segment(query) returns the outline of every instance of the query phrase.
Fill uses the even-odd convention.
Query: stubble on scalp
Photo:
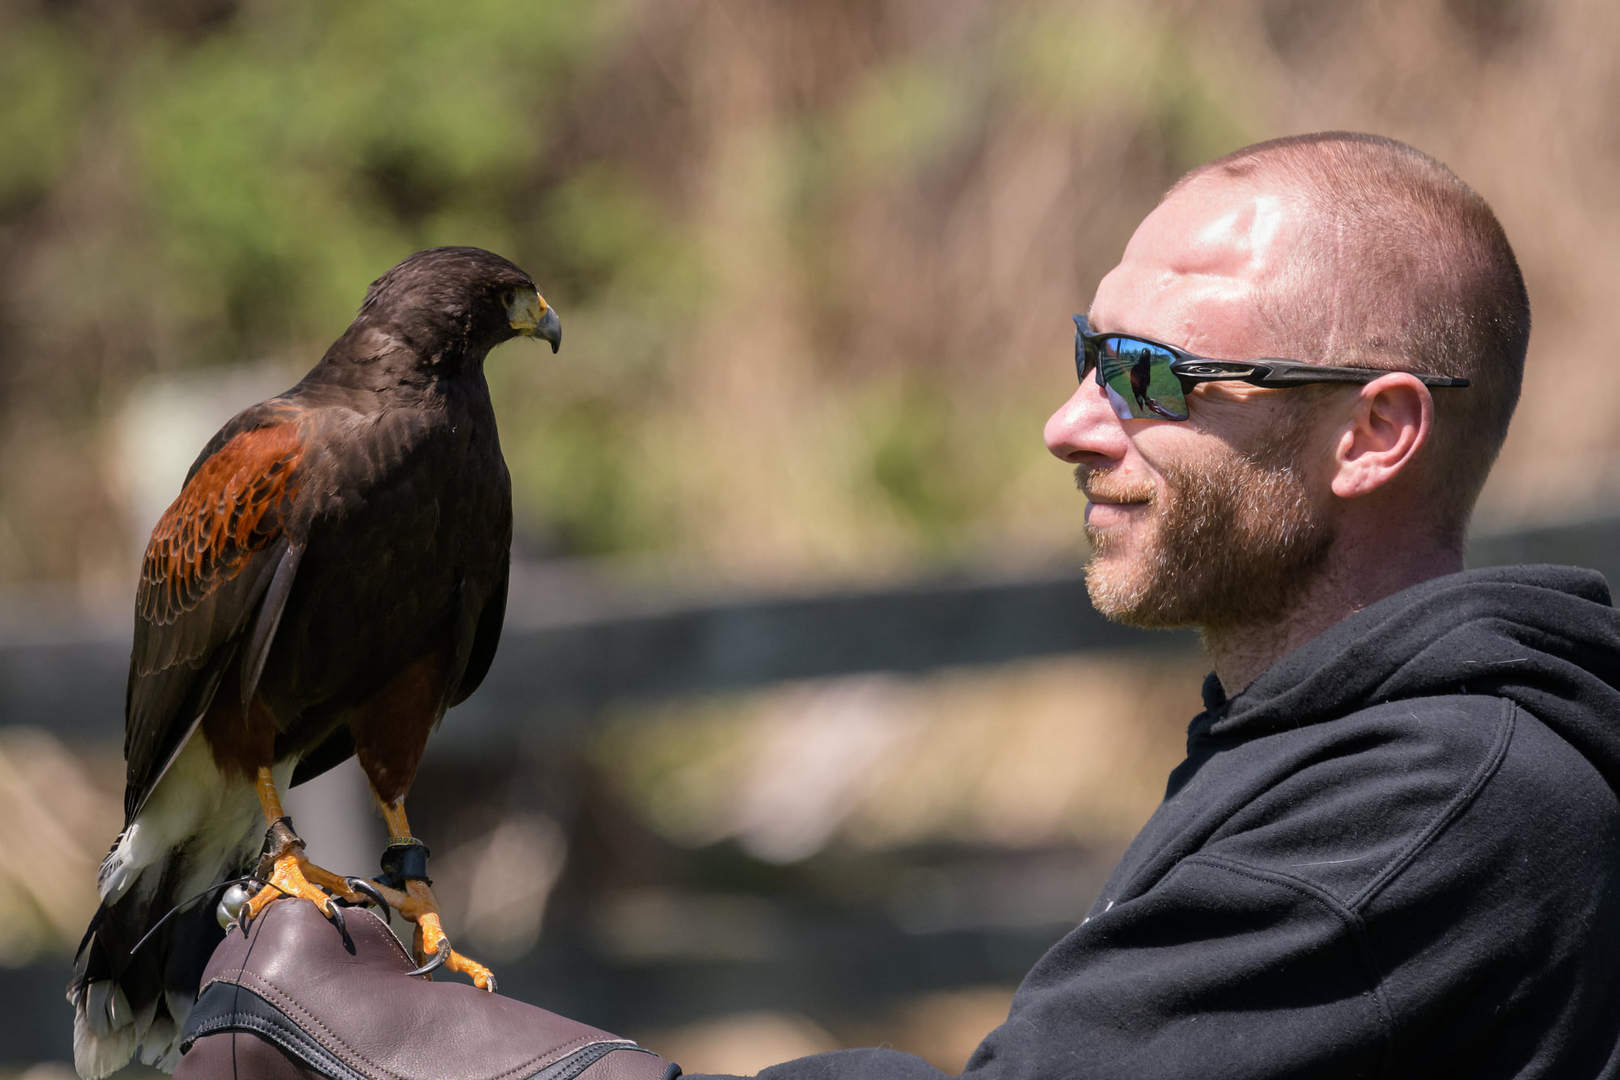
[[[1333,523],[1311,499],[1302,468],[1311,410],[1301,408],[1257,447],[1224,447],[1213,460],[1166,463],[1160,468],[1164,489],[1145,492],[1153,524],[1140,551],[1127,557],[1106,531],[1085,528],[1093,550],[1085,568],[1088,593],[1096,610],[1116,621],[1145,628],[1196,627],[1209,634],[1280,622],[1295,608],[1310,581],[1323,570],[1334,539]],[[1077,486],[1089,495],[1125,496],[1109,486],[1110,472],[1081,466],[1076,469]]]

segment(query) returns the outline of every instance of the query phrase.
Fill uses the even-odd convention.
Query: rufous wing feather
[[[278,596],[284,602],[299,550],[287,534],[289,510],[299,490],[299,466],[306,448],[293,419],[250,427],[239,417],[198,461],[181,492],[157,524],[147,548],[137,592],[134,642],[126,703],[127,817],[133,818],[218,691],[224,668],[236,657],[273,581],[279,581]],[[261,668],[273,634],[276,612],[259,621],[265,632],[254,634],[252,664]]]

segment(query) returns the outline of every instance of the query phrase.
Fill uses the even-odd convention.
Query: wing
[[[508,554],[502,561],[497,585],[480,613],[467,661],[450,702],[451,706],[460,704],[476,690],[488,672],[496,652],[503,625],[508,593],[510,565]]]
[[[192,468],[180,494],[156,525],[144,557],[137,593],[134,638],[126,700],[126,818],[132,820],[213,699],[233,660],[242,659],[242,697],[250,696],[303,549],[288,532],[291,505],[297,496],[305,448],[294,406],[273,400],[239,415],[209,443]]]

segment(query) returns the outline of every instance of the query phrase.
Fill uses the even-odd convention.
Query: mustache
[[[1154,502],[1156,492],[1151,482],[1145,481],[1133,484],[1119,480],[1113,468],[1101,468],[1080,464],[1075,467],[1074,472],[1076,487],[1089,501],[1116,502]]]

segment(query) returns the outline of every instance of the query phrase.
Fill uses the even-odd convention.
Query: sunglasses
[[[1092,332],[1086,315],[1076,315],[1075,359],[1077,374],[1082,385],[1092,369],[1119,419],[1159,419],[1184,422],[1189,417],[1185,394],[1200,382],[1239,381],[1262,387],[1279,388],[1322,383],[1368,383],[1392,372],[1382,369],[1321,366],[1280,358],[1263,358],[1241,361],[1219,360],[1197,356],[1170,345],[1133,335]],[[1468,379],[1411,373],[1429,387],[1469,387]]]

